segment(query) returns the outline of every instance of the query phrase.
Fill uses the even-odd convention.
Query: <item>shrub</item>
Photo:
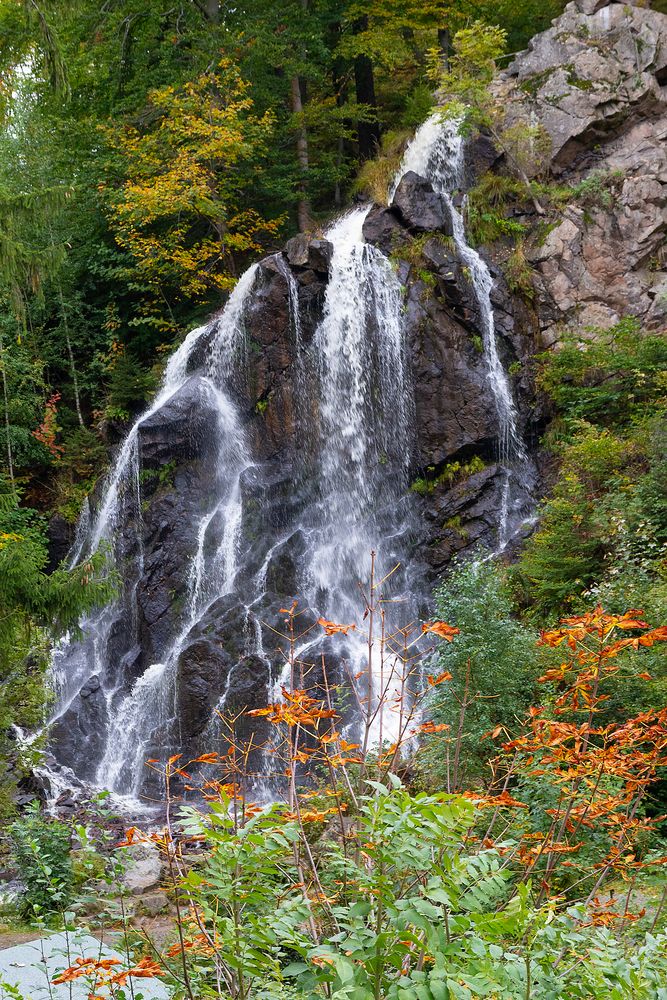
[[[541,504],[539,528],[526,543],[513,575],[520,599],[531,606],[531,615],[543,618],[576,605],[583,595],[604,572],[605,560],[611,549],[608,520],[599,518],[599,501],[612,486],[620,483],[637,456],[632,445],[606,430],[599,430],[590,425],[580,424],[578,436],[569,444],[562,446],[559,478],[549,498]]]
[[[500,568],[490,561],[458,565],[436,592],[437,614],[460,629],[456,643],[443,645],[438,655],[437,672],[445,671],[453,675],[451,684],[434,688],[425,708],[428,717],[449,727],[445,734],[427,736],[418,757],[420,773],[429,784],[454,789],[471,786],[490,777],[487,761],[495,752],[489,735],[498,725],[503,726],[504,738],[515,730],[530,703],[539,670],[535,645],[538,634],[513,618],[511,592]]]
[[[565,334],[560,350],[542,356],[542,366],[537,383],[554,401],[564,420],[569,422],[581,419],[608,427],[624,426],[664,411],[667,389],[665,371],[667,364],[667,340],[663,335],[642,333],[637,319],[627,318],[607,330],[596,328],[585,331],[585,338],[575,331]]]
[[[370,198],[377,204],[386,205],[388,201],[388,193],[394,177],[400,166],[404,149],[410,136],[410,129],[387,132],[383,137],[380,151],[377,157],[367,161],[363,164],[353,185],[353,192],[362,194]]]
[[[70,831],[67,825],[53,818],[42,815],[37,805],[29,809],[23,817],[12,824],[10,830],[13,858],[25,887],[22,902],[22,910],[26,916],[42,915],[64,911],[71,899],[74,882],[74,876],[70,851],[71,844]]]

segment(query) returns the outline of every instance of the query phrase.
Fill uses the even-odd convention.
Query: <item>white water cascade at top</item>
[[[426,178],[448,206],[452,222],[452,233],[459,258],[466,269],[477,302],[479,331],[481,335],[489,389],[497,415],[497,457],[503,472],[498,518],[498,534],[495,548],[484,558],[493,558],[503,553],[511,541],[522,528],[535,522],[534,505],[531,496],[536,474],[532,460],[528,457],[518,426],[518,415],[509,380],[498,352],[492,296],[494,282],[489,267],[479,252],[470,245],[466,236],[463,212],[465,197],[461,192],[464,181],[465,155],[465,141],[459,130],[460,122],[454,119],[443,120],[441,113],[436,111],[420,127],[406,150],[400,167],[389,191],[389,201],[393,199],[402,176],[411,171]]]

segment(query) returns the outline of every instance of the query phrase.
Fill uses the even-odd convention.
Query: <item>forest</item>
[[[0,0],[0,998],[331,1000],[667,999],[667,293],[660,139],[667,114],[667,2],[515,0]],[[7,970],[12,948],[39,941],[44,986],[23,987]],[[158,706],[147,735],[140,703]],[[420,161],[419,136],[436,136]]]

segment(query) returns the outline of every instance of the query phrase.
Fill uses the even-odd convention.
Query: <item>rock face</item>
[[[508,110],[508,119],[539,122],[551,145],[550,167],[560,181],[580,187],[580,196],[572,200],[527,254],[537,273],[537,311],[545,347],[556,343],[563,325],[607,327],[630,313],[652,328],[664,325],[667,308],[667,282],[663,272],[667,203],[667,16],[640,4],[580,0],[570,4],[551,28],[534,38],[528,49],[517,57],[497,85],[497,94]]]

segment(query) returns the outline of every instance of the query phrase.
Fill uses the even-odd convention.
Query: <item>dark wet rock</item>
[[[435,579],[439,578],[454,557],[470,553],[491,552],[499,549],[505,544],[499,533],[498,513],[503,503],[503,493],[507,486],[507,471],[493,462],[485,468],[450,487],[443,484],[436,485],[424,506],[425,521],[428,526],[429,540],[425,549],[425,556]],[[531,530],[529,516],[532,512],[531,483],[523,483],[524,491],[514,489],[513,494],[521,498],[510,515],[511,528],[527,534]]]
[[[328,274],[333,248],[332,244],[324,239],[313,239],[304,234],[300,234],[287,242],[284,253],[289,264],[294,267],[309,269],[324,275]]]
[[[501,156],[492,139],[484,130],[466,143],[465,152],[465,172],[466,188],[471,187],[478,182],[483,175],[494,168]]]
[[[266,664],[258,657],[247,654],[249,617],[246,607],[236,604],[232,596],[215,601],[190,634],[178,661],[177,695],[181,724],[185,733],[196,736],[203,732],[212,722],[216,706],[227,709],[240,708],[259,704],[266,693],[268,673]]]
[[[411,232],[419,232],[440,231],[447,235],[452,235],[453,230],[450,212],[442,197],[434,191],[429,181],[410,171],[403,176],[395,193],[392,204],[392,210]]]
[[[50,736],[50,746],[58,761],[63,762],[76,769],[77,776],[83,780],[93,780],[96,772],[107,724],[106,702],[103,691],[99,687],[94,691],[89,691],[86,697],[75,699],[68,709],[52,726]],[[59,809],[63,803],[57,802]]]
[[[387,255],[391,255],[403,245],[410,240],[410,234],[399,218],[398,213],[391,208],[385,208],[378,206],[373,206],[365,219],[363,227],[363,236],[366,241],[376,246]]]
[[[87,698],[99,690],[101,686],[99,676],[96,674],[91,676],[81,689],[80,694],[80,698]]]
[[[212,436],[209,432],[210,423],[217,418],[217,410],[214,399],[214,388],[208,380],[193,374],[175,395],[160,409],[159,413],[146,417],[139,426],[139,443],[142,467],[146,469],[156,469],[179,458],[190,459],[195,456],[204,458],[210,454]]]
[[[441,464],[463,453],[492,455],[497,431],[497,422],[494,400],[488,385],[486,363],[480,348],[479,340],[454,317],[443,301],[423,294],[419,286],[412,286],[409,294],[407,315],[411,341],[411,349],[416,397],[417,448],[416,465],[419,469]]]
[[[33,771],[29,771],[27,774],[23,774],[16,782],[15,789],[13,796],[13,801],[18,808],[24,808],[36,802],[42,805],[46,803],[48,796],[48,791],[41,776],[37,774]]]
[[[66,790],[58,796],[54,804],[54,808],[61,814],[72,813],[76,812],[78,805],[76,798],[71,790]]]

